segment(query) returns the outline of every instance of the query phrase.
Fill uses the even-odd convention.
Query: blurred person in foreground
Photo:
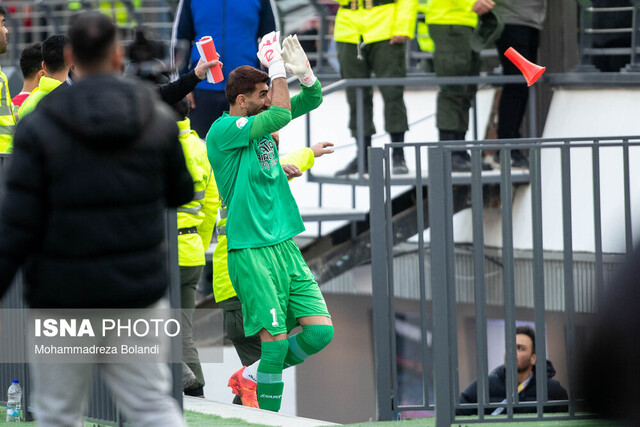
[[[231,109],[215,121],[207,135],[207,149],[221,196],[228,208],[226,228],[229,276],[241,302],[245,336],[259,334],[261,341],[261,358],[256,375],[259,408],[278,412],[280,408],[284,384],[282,380],[282,368],[299,364],[328,345],[333,336],[333,328],[325,301],[293,237],[304,231],[304,225],[287,181],[287,175],[278,162],[278,152],[271,133],[280,130],[294,118],[305,114],[318,107],[322,101],[321,86],[310,67],[305,53],[295,36],[286,38],[280,47],[279,33],[272,32],[263,37],[257,53],[261,63],[270,70],[268,74],[249,66],[238,67],[230,73],[225,90]],[[290,99],[285,67],[299,78],[302,92]],[[286,336],[298,324],[302,325],[302,332],[292,336]]]
[[[640,266],[640,247],[636,246],[635,250],[627,258],[625,263],[605,289],[603,301],[598,301],[598,312],[589,329],[590,334],[587,348],[582,354],[576,376],[579,388],[579,396],[586,399],[588,410],[602,417],[614,420],[624,426],[640,426],[640,406],[638,402],[640,395],[638,388],[640,381],[640,345],[637,336],[640,325]]]
[[[70,47],[65,53],[79,67],[81,79],[72,86],[64,85],[41,101],[37,109],[22,120],[16,132],[14,153],[8,173],[6,190],[0,206],[0,296],[7,290],[18,268],[22,265],[26,299],[31,309],[78,308],[88,309],[111,308],[141,309],[167,307],[164,297],[169,280],[166,248],[164,243],[166,207],[176,207],[193,199],[193,182],[186,167],[174,115],[159,99],[153,87],[120,78],[123,53],[114,24],[102,13],[86,13],[76,18],[69,31]],[[170,394],[170,372],[166,363],[110,363],[100,356],[98,368],[128,424],[144,426],[185,426],[180,408]],[[82,426],[94,363],[35,363],[31,353],[32,401],[37,421],[44,426]]]
[[[520,402],[533,401],[537,400],[536,382],[537,378],[535,340],[535,330],[528,326],[517,326],[516,331],[516,348],[518,384],[518,398]],[[489,401],[493,403],[498,402],[507,404],[506,397],[507,393],[506,386],[506,368],[504,364],[491,371],[488,378],[489,390]],[[547,360],[546,368],[548,400],[567,400],[568,396],[566,391],[557,380],[552,379],[556,372],[551,362]],[[460,395],[459,403],[477,403],[477,381],[473,381]],[[485,415],[499,415],[505,413],[506,407],[486,408]],[[567,412],[567,406],[545,406],[545,412]],[[457,409],[456,415],[477,415],[477,409]],[[537,409],[533,407],[514,408],[514,413],[535,413]]]

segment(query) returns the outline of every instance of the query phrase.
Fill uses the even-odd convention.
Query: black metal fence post
[[[370,212],[372,279],[372,298],[374,337],[374,354],[376,378],[377,419],[381,421],[390,421],[393,416],[393,405],[391,387],[391,327],[391,314],[389,308],[388,273],[386,231],[386,227],[391,226],[386,220],[385,206],[384,163],[384,150],[379,148],[370,148]]]
[[[449,321],[448,286],[450,286],[447,268],[447,254],[444,249],[447,241],[446,231],[446,222],[452,220],[446,217],[445,158],[445,149],[433,147],[428,149],[429,181],[429,192],[428,196],[429,210],[429,218],[431,233],[431,273],[433,304],[433,364],[439,368],[434,370],[434,378],[436,423],[437,427],[450,427],[454,417],[453,408],[454,403],[452,390],[451,371],[451,362],[449,352],[450,343],[449,330]]]

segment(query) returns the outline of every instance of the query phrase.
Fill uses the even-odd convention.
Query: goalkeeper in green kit
[[[289,121],[318,107],[322,103],[321,85],[314,75],[296,36],[285,38],[280,46],[279,33],[273,32],[263,37],[257,55],[263,65],[268,68],[268,74],[249,66],[239,67],[231,72],[227,80],[226,95],[231,109],[214,122],[207,136],[207,150],[221,196],[228,208],[226,230],[228,249],[228,268],[233,287],[242,303],[245,336],[259,334],[261,341],[261,358],[256,372],[258,404],[260,408],[277,412],[280,408],[283,388],[282,370],[300,363],[329,344],[333,336],[333,326],[323,297],[293,238],[305,229],[299,211],[290,189],[286,175],[278,161],[278,151],[270,134],[283,128]],[[301,93],[290,99],[286,78],[286,70],[296,75],[301,83]],[[303,331],[292,336],[286,334],[299,324]]]

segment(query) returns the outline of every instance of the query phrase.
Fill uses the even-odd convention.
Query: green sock
[[[282,381],[282,371],[289,344],[287,340],[264,342],[261,345],[261,358],[256,376],[257,382],[257,393],[259,408],[276,412],[280,409],[284,384]]]
[[[286,368],[300,364],[309,356],[318,352],[328,345],[333,338],[334,330],[333,325],[307,325],[302,327],[302,332],[288,338],[289,348],[284,363],[284,367]]]
[[[275,383],[265,383],[257,382],[257,388],[258,402],[259,408],[275,412],[278,412],[281,406],[282,395],[283,393],[284,383],[282,381]]]

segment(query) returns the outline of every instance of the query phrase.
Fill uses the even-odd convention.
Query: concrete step
[[[184,396],[184,409],[201,413],[216,415],[225,418],[238,418],[244,420],[245,422],[265,425],[287,427],[309,427],[339,425],[334,423],[289,415],[281,414],[259,409],[230,404],[222,403],[206,399]]]

